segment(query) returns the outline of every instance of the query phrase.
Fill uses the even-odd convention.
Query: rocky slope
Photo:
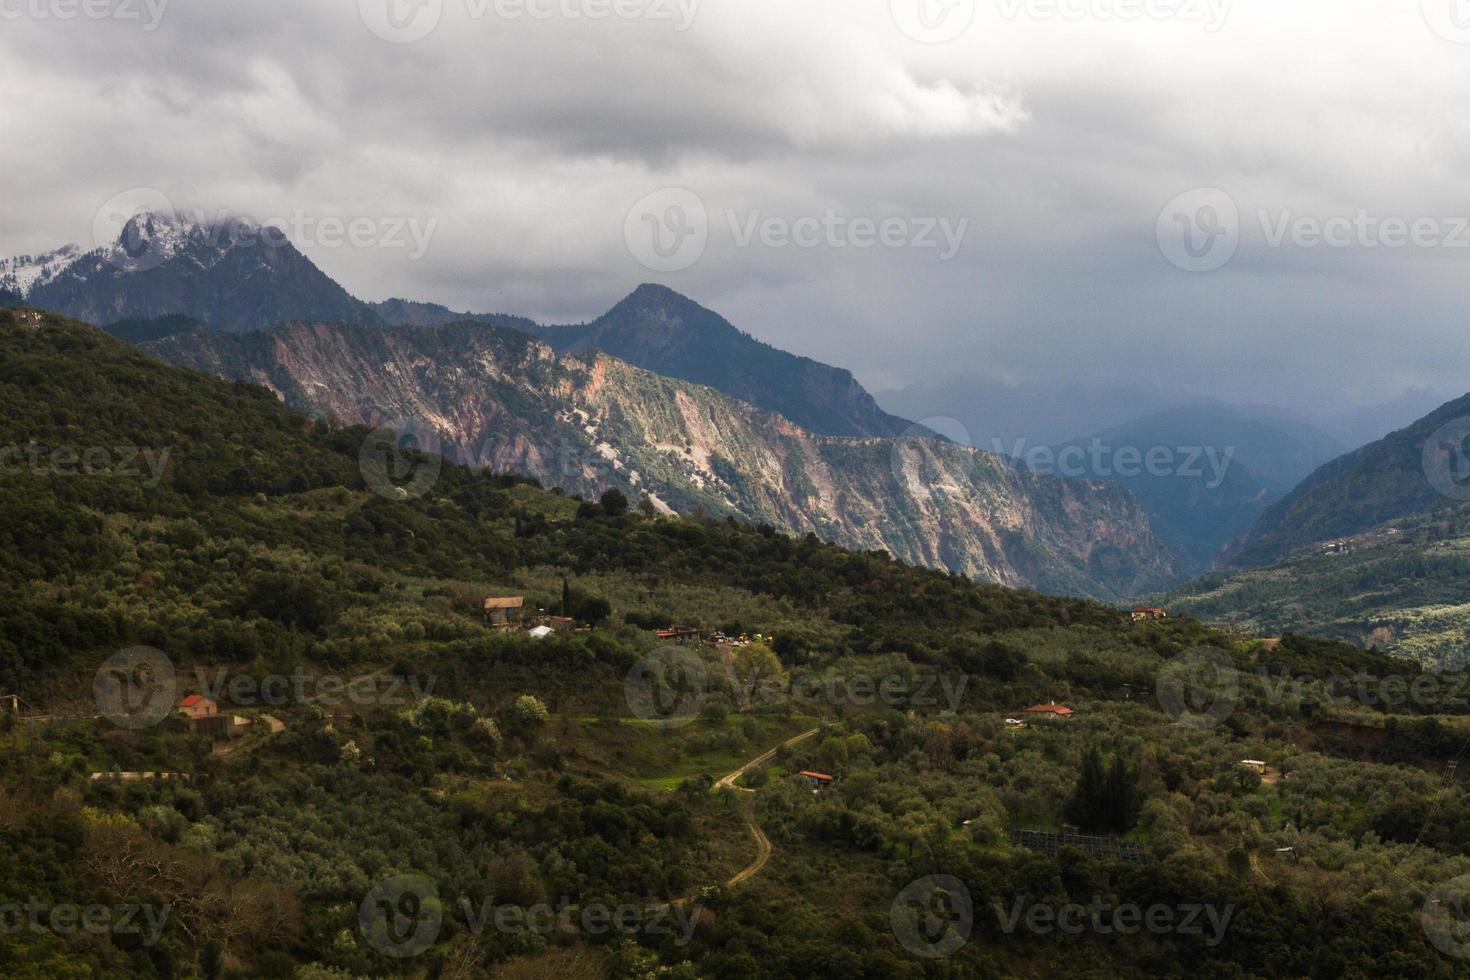
[[[165,360],[264,385],[296,407],[349,421],[436,431],[447,455],[473,464],[531,474],[572,493],[593,494],[614,485],[672,511],[735,515],[863,549],[885,549],[896,557],[1005,584],[1114,599],[1164,586],[1172,572],[1167,552],[1155,539],[1143,509],[1123,487],[1020,472],[992,454],[933,439],[884,439],[823,436],[710,388],[654,374],[598,351],[567,355],[513,328],[479,323],[383,329],[324,323],[292,323],[255,334],[181,333],[142,345]]]
[[[560,351],[575,352],[596,349],[659,374],[707,385],[741,400],[778,413],[813,432],[849,436],[899,436],[911,431],[912,423],[884,411],[848,371],[774,348],[737,329],[720,315],[665,287],[645,283],[603,316],[587,324],[535,328],[536,332]]]
[[[644,285],[590,324],[545,327],[525,318],[499,314],[457,313],[440,304],[394,299],[369,304],[351,295],[298,251],[278,228],[260,228],[241,219],[207,223],[169,212],[139,213],[126,222],[117,240],[87,252],[72,244],[47,254],[0,260],[0,303],[17,300],[103,326],[119,321],[184,316],[223,332],[253,331],[291,320],[316,320],[392,326],[438,326],[463,320],[502,325],[539,335],[563,353],[597,349],[661,374],[706,385],[768,410],[778,412],[811,431],[830,435],[897,436],[911,431],[911,422],[884,412],[850,372],[777,349],[746,334],[715,313],[662,286]]]

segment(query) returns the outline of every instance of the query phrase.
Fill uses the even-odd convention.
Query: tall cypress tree
[[[1085,829],[1094,829],[1102,825],[1105,819],[1107,786],[1103,760],[1099,749],[1094,745],[1084,758],[1077,786],[1067,808],[1068,819]]]
[[[1076,788],[1066,807],[1066,814],[1070,820],[1085,829],[1122,833],[1131,828],[1139,812],[1141,800],[1134,782],[1134,774],[1120,753],[1113,757],[1110,764],[1105,765],[1101,750],[1095,744],[1084,757]]]
[[[1107,812],[1105,821],[1109,829],[1119,833],[1124,832],[1130,828],[1136,815],[1136,789],[1133,782],[1133,775],[1120,753],[1114,756],[1107,776],[1106,787]]]

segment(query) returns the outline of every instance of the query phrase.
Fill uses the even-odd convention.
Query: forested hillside
[[[1135,623],[1106,605],[990,586],[730,520],[680,519],[643,511],[616,492],[581,500],[407,450],[392,436],[301,416],[263,389],[164,365],[93,328],[26,310],[0,312],[0,694],[0,788],[0,972],[13,977],[262,977],[957,978],[999,976],[1458,976],[1466,963],[1456,912],[1470,887],[1470,800],[1453,772],[1470,730],[1452,681],[1391,658],[1292,635],[1272,646],[1189,622]],[[484,598],[515,596],[546,633],[494,626]],[[221,722],[180,715],[194,694],[218,703]],[[692,631],[676,646],[653,631],[678,625]]]
[[[1440,669],[1460,670],[1470,663],[1470,604],[1470,509],[1464,505],[1398,520],[1305,552],[1273,565],[1208,576],[1170,593],[1166,601],[1171,609],[1267,636],[1295,630],[1385,650]]]

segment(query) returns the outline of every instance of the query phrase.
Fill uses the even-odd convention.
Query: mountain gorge
[[[1227,564],[1239,567],[1254,567],[1278,562],[1292,553],[1327,540],[1355,535],[1390,521],[1451,507],[1466,498],[1452,496],[1436,485],[1433,470],[1441,470],[1444,480],[1462,479],[1466,458],[1464,442],[1470,423],[1455,430],[1456,424],[1470,420],[1470,395],[1445,404],[1413,424],[1318,468],[1290,493],[1266,511],[1227,551]],[[1433,437],[1442,445],[1425,447]]]
[[[1414,424],[1318,468],[1292,492],[1271,507],[1228,548],[1226,569],[1174,591],[1166,600],[1175,611],[1233,624],[1255,633],[1307,631],[1389,651],[1437,666],[1460,667],[1470,661],[1470,607],[1465,601],[1470,582],[1470,501],[1466,501],[1466,441],[1470,436],[1469,396],[1447,403]]]
[[[1086,460],[1081,472],[1061,471],[1060,475],[1115,480],[1133,492],[1148,511],[1157,533],[1172,548],[1181,572],[1192,576],[1210,570],[1224,547],[1314,469],[1343,451],[1334,439],[1309,424],[1269,410],[1247,410],[1214,402],[1162,410],[1051,448],[1057,457]]]
[[[266,386],[296,408],[350,422],[432,431],[449,457],[492,469],[530,474],[569,493],[592,495],[614,485],[663,509],[743,517],[867,550],[882,549],[905,561],[958,571],[988,581],[1113,599],[1162,586],[1173,569],[1136,500],[1120,487],[1018,471],[997,456],[932,438],[892,440],[821,435],[713,389],[655,374],[595,350],[560,354],[549,345],[509,327],[477,323],[415,328],[377,328],[325,323],[293,323],[250,334],[180,333],[141,345],[162,360]]]

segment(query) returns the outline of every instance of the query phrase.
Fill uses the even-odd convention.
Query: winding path
[[[754,794],[754,790],[735,785],[739,778],[749,771],[770,761],[780,749],[796,744],[816,734],[818,730],[814,728],[791,738],[772,749],[752,759],[715,783],[714,789],[726,788],[741,792]],[[746,824],[756,842],[757,854],[753,862],[737,873],[726,882],[727,887],[738,885],[761,871],[771,856],[772,846],[764,833],[755,823],[752,816],[747,815]]]

